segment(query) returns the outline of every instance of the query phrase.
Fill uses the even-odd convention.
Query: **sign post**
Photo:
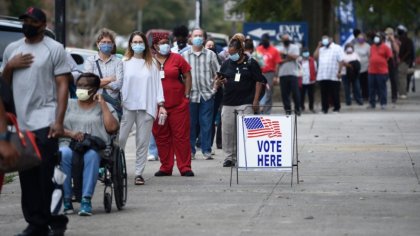
[[[297,182],[299,183],[298,167],[297,136],[297,119],[295,115],[237,115],[237,160],[236,164],[237,178],[237,183],[239,183],[238,171],[266,171],[291,172],[291,186],[293,183],[293,170],[296,166],[297,176]],[[232,180],[232,170],[231,173],[231,178],[230,185]]]
[[[308,37],[308,27],[306,22],[288,22],[266,23],[250,23],[246,22],[248,23],[244,23],[243,30],[244,35],[249,35],[252,39],[257,40],[261,40],[261,36],[266,33],[268,33],[271,41],[280,41],[282,35],[286,33],[290,35],[294,42],[302,44],[303,46],[307,46],[309,38]]]

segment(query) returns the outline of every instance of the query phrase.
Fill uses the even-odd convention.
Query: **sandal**
[[[142,176],[141,175],[137,175],[135,178],[134,184],[137,185],[144,185],[145,183],[145,182]]]

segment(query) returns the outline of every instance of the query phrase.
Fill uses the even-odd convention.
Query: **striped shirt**
[[[200,103],[200,96],[206,101],[210,99],[214,93],[212,89],[213,87],[213,79],[220,67],[217,59],[217,55],[213,51],[203,48],[201,52],[194,52],[192,48],[182,53],[182,55],[185,59],[191,66],[192,82],[192,87],[190,95],[190,102]]]
[[[318,69],[317,78],[318,81],[325,80],[329,80],[338,81],[338,77],[337,76],[339,68],[339,64],[343,59],[344,54],[344,50],[338,45],[332,42],[328,48],[324,46],[319,49]]]
[[[106,91],[109,95],[115,99],[119,99],[119,91],[122,85],[121,83],[123,75],[123,64],[121,60],[114,55],[111,55],[107,61],[103,61],[98,55],[94,55],[87,58],[84,65],[85,72],[93,73],[101,77],[96,63],[98,60],[101,71],[103,77],[108,77],[115,76],[116,80],[112,82],[107,85],[110,89],[106,89]],[[98,92],[102,94],[102,89]]]

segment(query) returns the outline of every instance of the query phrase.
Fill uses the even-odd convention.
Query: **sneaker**
[[[158,171],[153,175],[157,177],[167,176],[171,176],[172,174],[171,173],[167,173],[159,170],[160,171]]]
[[[215,155],[216,154],[214,148],[211,153],[211,155]]]
[[[103,167],[99,168],[98,179],[99,181],[104,182],[105,180],[105,169],[106,168]]]
[[[191,160],[195,160],[196,158],[195,157],[195,153],[191,153]]]
[[[385,105],[381,105],[381,109],[384,110],[388,109],[387,108],[387,106]]]
[[[188,177],[193,177],[194,175],[194,173],[190,170],[191,171],[187,171],[183,173],[181,173],[181,176]]]
[[[207,160],[210,160],[215,159],[213,158],[211,153],[203,153],[203,158]]]
[[[64,209],[64,214],[66,215],[73,214],[74,212],[74,210],[71,199],[69,199],[65,198],[63,203]]]
[[[83,197],[81,203],[80,210],[78,214],[80,216],[91,216],[92,214],[91,198]]]
[[[157,161],[160,159],[158,157],[153,155],[149,155],[147,158],[148,161]]]
[[[407,96],[405,95],[400,95],[399,98],[402,99],[407,99]]]
[[[224,161],[223,166],[224,167],[234,167],[235,166],[235,162],[232,160],[227,159],[227,160]]]

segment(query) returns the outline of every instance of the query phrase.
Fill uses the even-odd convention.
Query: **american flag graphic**
[[[281,137],[282,135],[280,130],[280,126],[279,121],[271,121],[270,119],[266,119],[261,117],[253,117],[249,118],[244,118],[245,125],[247,130],[247,137],[250,138],[260,137],[264,136],[268,136],[269,138],[276,137]]]

